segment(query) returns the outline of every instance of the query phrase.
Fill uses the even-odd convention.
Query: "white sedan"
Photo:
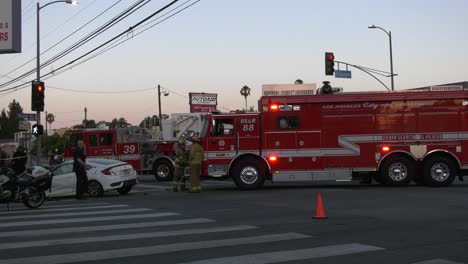
[[[115,190],[122,194],[127,194],[137,182],[137,174],[133,167],[128,163],[116,160],[106,159],[89,158],[85,162],[92,167],[92,168],[87,171],[88,181],[88,192],[90,196],[102,196],[105,191]],[[52,184],[51,191],[46,193],[48,197],[67,196],[74,196],[76,192],[76,176],[73,170],[73,161],[67,161],[50,169],[52,176]]]

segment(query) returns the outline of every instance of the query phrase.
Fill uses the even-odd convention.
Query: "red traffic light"
[[[333,54],[329,54],[329,59],[330,61],[334,61],[334,55]]]
[[[37,88],[38,92],[43,92],[43,90],[44,90],[42,85],[38,85]]]

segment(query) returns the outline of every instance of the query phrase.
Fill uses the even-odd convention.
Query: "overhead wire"
[[[68,35],[57,42],[46,50],[41,53],[41,55],[45,54],[46,53],[76,33],[88,25],[118,4],[118,3],[122,1],[123,0],[120,0],[115,3],[96,16],[80,27]],[[1,74],[0,75],[6,78],[8,74],[12,73],[17,70],[35,60],[36,58],[37,57],[33,57],[33,58],[21,65],[7,73],[5,75]],[[8,77],[8,78],[13,79],[15,78]]]
[[[104,11],[91,20],[86,23],[82,26],[70,34],[60,40],[46,50],[40,53],[42,54],[39,55],[43,55],[53,48],[55,47],[83,28],[89,24],[101,15],[106,12],[111,8],[121,1],[122,0],[119,0],[119,1],[115,3],[109,8]],[[41,37],[41,41],[42,40],[56,30],[64,25],[79,14],[87,9],[93,4],[97,2],[97,0],[94,0],[94,1],[83,9],[76,13],[71,17],[62,23],[57,27],[53,30],[48,32],[45,36]],[[31,59],[5,74],[0,74],[0,76],[5,77],[10,74],[23,67],[36,59],[36,57],[31,58]],[[22,54],[18,54],[10,59],[7,63],[11,62],[14,59],[21,55]],[[30,50],[37,44],[33,44],[26,49],[26,50]]]
[[[124,11],[107,22],[79,41],[71,45],[66,49],[45,62],[41,64],[40,68],[43,68],[48,65],[67,55],[93,39],[124,19],[147,3],[152,0],[140,0],[132,5]],[[34,73],[35,69],[31,70],[17,77],[12,80],[2,84],[0,84],[0,87],[4,87],[11,84],[16,82]],[[138,7],[142,2],[142,6]],[[133,9],[138,8],[135,10]]]
[[[190,7],[196,3],[200,1],[201,0],[197,0],[197,1],[173,14],[165,19],[154,24],[148,28],[145,29],[140,31],[135,34],[134,35],[133,33],[131,38],[125,38],[125,36],[121,36],[122,41],[118,42],[118,38],[115,42],[117,42],[117,43],[111,45],[99,52],[90,57],[79,62],[74,65],[69,67],[70,68],[63,69],[58,73],[55,74],[59,74],[70,69],[78,66],[104,53],[118,46],[119,46],[132,38],[137,36],[148,30],[153,27],[161,23],[177,14],[186,9]],[[171,10],[149,22],[142,26],[145,26],[165,16],[176,9],[193,0],[189,0]]]
[[[178,1],[179,0],[175,0],[170,3],[144,19],[139,22],[110,40],[89,52],[66,64],[55,70],[48,73],[42,76],[48,79],[54,76],[46,77],[52,74],[57,75],[65,71],[60,71],[65,67],[88,55],[102,47],[121,37],[126,33],[128,33],[131,29],[139,26],[156,15],[160,13]],[[193,3],[180,10],[168,17],[163,20],[158,22],[143,30],[136,35],[138,35],[170,18],[200,1],[198,0]],[[22,86],[29,85],[29,83],[25,83],[9,88],[0,91],[0,93],[3,92],[13,90],[18,90],[26,87],[21,88]],[[99,54],[102,54],[104,52],[121,44],[122,43],[118,43],[118,45],[115,45],[108,49],[100,52]],[[165,15],[178,8],[175,8],[160,17]],[[186,1],[185,3],[179,6],[179,7],[185,4],[190,1]],[[62,90],[68,90],[63,88],[62,88]],[[154,19],[153,22],[158,19]],[[88,93],[92,93],[89,90]],[[143,24],[148,25],[149,23]],[[142,89],[145,90],[150,90],[148,89]],[[97,57],[94,56],[90,58]],[[86,61],[90,59],[89,57]],[[178,93],[172,92],[176,94]],[[59,72],[56,74],[54,73]],[[132,92],[134,91],[129,91]]]

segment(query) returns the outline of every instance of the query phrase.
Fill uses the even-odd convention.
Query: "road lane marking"
[[[99,221],[118,220],[128,219],[149,218],[158,217],[175,216],[180,214],[169,212],[162,213],[143,214],[131,215],[108,216],[100,217],[95,217],[83,218],[69,219],[47,220],[42,220],[38,221],[36,220],[28,221],[14,222],[4,223],[0,223],[0,227],[28,226],[39,225],[59,224],[68,223],[91,222]]]
[[[171,220],[167,221],[147,222],[132,223],[126,224],[104,225],[95,226],[75,227],[65,228],[43,229],[16,231],[0,232],[0,237],[12,237],[31,236],[50,235],[55,234],[76,233],[98,231],[114,230],[127,229],[137,228],[156,227],[163,226],[180,225],[193,224],[210,223],[215,222],[215,220],[204,218],[195,218],[193,219]]]
[[[310,259],[335,256],[365,252],[380,250],[383,250],[383,248],[372,246],[353,243],[351,244],[347,244],[327,246],[297,250],[271,252],[245,255],[229,257],[208,259],[184,263],[185,264],[243,264],[247,263],[264,264]]]
[[[16,206],[10,207],[10,211],[31,211],[43,209],[53,208],[57,208],[70,207],[70,208],[75,207],[87,206],[94,205],[106,205],[110,203],[88,203],[90,202],[84,203],[74,203],[68,204],[52,205],[48,205],[51,203],[46,201],[44,205],[37,209],[31,209],[23,207]],[[58,202],[53,202],[56,203]]]
[[[50,214],[28,215],[21,215],[11,216],[1,217],[2,221],[29,218],[29,219],[34,218],[34,219],[43,218],[63,217],[72,216],[80,216],[91,215],[110,214],[131,213],[149,211],[151,211],[151,209],[143,208],[138,208],[136,209],[127,209],[117,210],[95,211],[83,212],[61,213]]]
[[[78,262],[103,260],[157,254],[182,251],[200,249],[205,249],[230,246],[247,245],[301,239],[310,238],[310,236],[296,233],[283,233],[279,234],[226,239],[189,242],[133,248],[124,248],[109,250],[64,254],[41,256],[0,260],[0,264],[22,264],[26,263],[31,264],[58,264]]]
[[[455,262],[443,259],[433,259],[435,260],[421,261],[423,262],[412,263],[415,264],[464,264],[460,262]]]
[[[149,238],[167,237],[174,236],[210,233],[248,230],[258,228],[258,227],[243,225],[237,226],[216,227],[208,228],[186,229],[171,231],[150,232],[119,235],[114,235],[94,237],[67,238],[65,239],[51,239],[47,240],[31,241],[12,243],[8,243],[0,244],[0,249],[12,249],[36,247],[49,246],[55,246],[71,244],[117,241],[126,240]]]
[[[85,207],[85,206],[80,207],[66,208],[53,208],[55,209],[42,208],[31,210],[14,211],[6,212],[0,212],[0,215],[23,214],[40,213],[45,213],[61,211],[67,211],[72,210],[76,211],[79,210],[100,209],[116,208],[121,207],[128,207],[128,205],[108,205],[96,206],[92,205],[92,206]]]

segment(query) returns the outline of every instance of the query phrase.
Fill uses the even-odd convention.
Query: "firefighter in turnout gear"
[[[191,188],[190,192],[193,193],[197,193],[201,192],[200,181],[201,170],[201,166],[204,156],[204,152],[203,148],[200,144],[200,141],[198,133],[195,133],[192,138],[193,145],[192,145],[190,153],[189,162],[189,166],[191,182]]]
[[[174,144],[175,162],[174,178],[173,187],[173,191],[176,192],[179,190],[179,184],[180,186],[180,191],[185,191],[186,189],[186,184],[185,171],[188,164],[188,156],[185,147],[185,139],[181,136],[176,144]]]

